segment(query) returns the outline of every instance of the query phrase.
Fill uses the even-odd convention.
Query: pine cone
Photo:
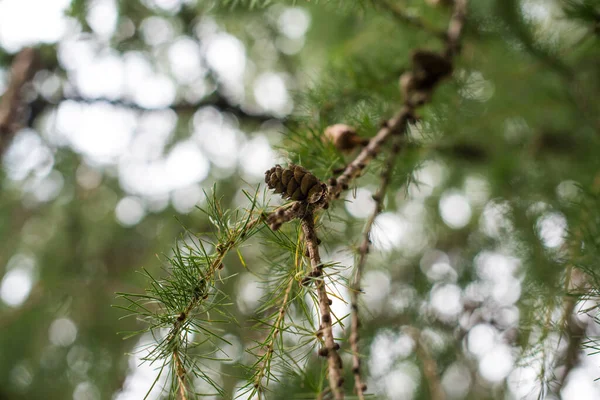
[[[452,70],[452,65],[449,60],[434,52],[423,50],[417,50],[412,54],[413,72],[417,89],[429,89],[436,85],[443,78],[451,74]]]
[[[369,140],[359,137],[354,127],[344,124],[335,124],[325,128],[323,140],[333,142],[335,147],[343,152],[349,152],[359,146],[365,146]]]
[[[326,185],[324,184],[310,172],[301,166],[291,164],[286,168],[282,168],[279,164],[265,172],[265,181],[270,189],[274,189],[275,193],[280,193],[283,198],[299,201],[305,201],[310,204],[315,203],[322,199],[327,189]]]

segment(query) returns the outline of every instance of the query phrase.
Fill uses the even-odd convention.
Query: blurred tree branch
[[[15,133],[19,128],[23,108],[22,99],[22,91],[24,87],[30,80],[33,76],[37,67],[36,62],[37,52],[32,48],[25,48],[16,55],[12,62],[10,72],[10,79],[6,90],[0,101],[0,155],[3,154]]]
[[[61,98],[55,103],[39,98],[30,103],[31,110],[28,123],[31,127],[37,117],[47,109],[62,101],[72,101],[77,103],[89,105],[98,104],[108,104],[118,107],[141,112],[147,112],[165,110],[172,110],[178,114],[185,114],[192,113],[200,108],[213,106],[222,112],[227,112],[232,114],[244,122],[262,123],[271,120],[285,121],[285,118],[280,117],[267,113],[250,111],[239,105],[233,103],[224,96],[218,93],[215,93],[195,103],[185,103],[187,102],[176,103],[167,107],[151,108],[142,106],[132,101],[120,99],[96,98],[88,98],[80,95],[72,96],[67,95]]]

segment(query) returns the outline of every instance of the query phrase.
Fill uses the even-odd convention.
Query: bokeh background
[[[325,180],[351,157],[323,145],[318,136],[325,126],[339,122],[352,124],[367,138],[402,104],[397,79],[409,65],[410,51],[416,48],[440,49],[440,40],[429,31],[444,31],[450,13],[440,2],[378,0],[313,2],[171,0],[0,0],[0,93],[9,90],[14,56],[29,46],[38,52],[33,75],[22,88],[16,128],[3,139],[0,203],[0,399],[142,399],[158,376],[156,366],[141,362],[140,348],[156,339],[147,333],[124,340],[120,333],[144,328],[142,323],[119,308],[118,292],[140,293],[150,286],[142,267],[158,279],[169,273],[166,258],[181,243],[191,243],[211,233],[210,220],[199,210],[215,190],[225,209],[249,207],[244,191],[255,192],[268,168],[279,162],[299,161]],[[595,1],[471,1],[469,22],[454,78],[444,83],[411,131],[382,214],[378,216],[372,236],[373,248],[364,278],[364,373],[374,399],[431,399],[418,347],[409,328],[418,330],[438,368],[439,379],[448,399],[600,399],[600,365],[593,339],[600,330],[595,318],[596,235],[600,222],[597,206],[600,65],[598,37],[600,12]],[[236,254],[225,260],[223,291],[232,299],[228,309],[238,322],[223,329],[230,361],[212,364],[210,372],[233,398],[248,378],[238,364],[253,365],[247,350],[262,332],[247,333],[269,288],[262,280],[269,270],[261,242],[242,250],[246,266]],[[324,220],[324,259],[339,263],[342,276],[350,277],[363,224],[372,212],[381,163],[374,163]],[[308,388],[292,377],[274,381],[272,398],[315,398]],[[340,283],[333,310],[340,318],[349,312],[348,292]],[[168,380],[161,378],[148,398],[169,398]],[[321,371],[322,362],[313,353],[303,371]],[[423,20],[427,29],[414,26],[415,17]],[[348,336],[347,324],[336,333]]]

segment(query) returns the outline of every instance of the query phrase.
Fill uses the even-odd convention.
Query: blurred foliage
[[[297,220],[272,233],[260,218],[281,200],[264,191],[260,167],[265,161],[302,164],[324,182],[353,159],[322,139],[323,129],[338,122],[355,126],[360,136],[368,139],[403,105],[398,83],[415,49],[438,50],[452,10],[436,1],[404,0],[333,1],[71,0],[67,35],[57,43],[34,43],[40,54],[40,69],[24,96],[23,126],[3,158],[0,209],[0,399],[103,399],[154,398],[180,398],[176,354],[197,393],[209,397],[314,398],[326,389],[326,361],[318,356],[313,290],[300,284],[308,270]],[[600,174],[600,2],[592,0],[473,0],[452,79],[444,81],[406,136],[372,240],[364,282],[362,340],[364,375],[375,398],[432,399],[425,367],[406,328],[420,331],[450,399],[558,398],[570,384],[565,374],[584,364],[597,365],[597,300],[600,289]],[[347,289],[363,226],[384,166],[381,155],[331,208],[318,214],[318,231],[329,276],[336,284],[332,298],[345,367],[346,393],[352,390]],[[107,55],[146,61],[153,72],[167,78],[175,93],[169,105],[150,107],[130,92],[120,96],[88,95],[74,59]],[[61,108],[69,104],[131,111],[137,129],[121,154],[101,161],[60,133]],[[190,184],[191,192],[168,190],[157,196],[134,191],[123,177],[127,159],[146,152],[150,161],[165,160],[178,145],[192,142],[210,158],[209,175]],[[205,53],[215,34],[243,47],[242,79],[231,81]],[[169,50],[181,38],[197,45],[201,74],[188,82],[175,71],[184,60],[170,59]],[[144,146],[143,117],[157,115],[175,120],[162,144]],[[261,99],[258,81],[272,72],[285,88],[290,109],[264,106],[279,94],[271,85]],[[115,27],[106,35],[91,15],[100,5],[116,10]],[[0,47],[3,91],[15,51]],[[524,393],[515,383],[525,367],[534,371]],[[211,124],[200,140],[194,135],[207,114]],[[286,28],[308,23],[306,32],[286,34]],[[11,294],[24,292],[23,299],[10,304]],[[79,45],[79,53],[69,53],[68,43]],[[482,351],[477,342],[493,343]],[[261,146],[268,142],[276,156]]]

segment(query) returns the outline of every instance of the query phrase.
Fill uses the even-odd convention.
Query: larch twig
[[[0,154],[4,154],[13,136],[19,128],[21,112],[20,111],[23,107],[21,95],[24,87],[30,80],[35,72],[37,52],[31,48],[24,48],[14,57],[10,71],[11,76],[6,90],[0,101]]]
[[[302,230],[308,251],[312,269],[312,276],[316,282],[316,290],[318,299],[320,318],[320,327],[319,332],[322,334],[324,347],[318,351],[321,356],[327,357],[328,363],[328,377],[330,387],[335,399],[339,400],[344,398],[343,385],[343,369],[341,357],[338,353],[339,346],[335,341],[333,335],[331,309],[330,311],[331,300],[328,298],[326,286],[323,276],[323,266],[320,257],[318,246],[318,240],[315,230],[313,210],[308,210],[306,214],[301,221]]]

